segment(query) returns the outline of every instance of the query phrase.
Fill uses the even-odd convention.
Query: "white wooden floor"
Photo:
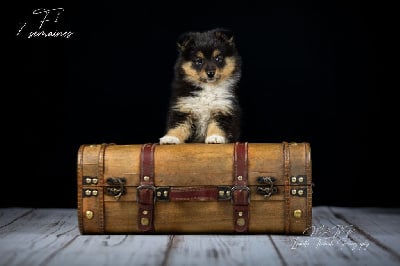
[[[84,236],[79,234],[76,209],[46,209],[6,208],[0,209],[0,266],[23,265],[124,265],[195,265],[204,266],[221,265],[225,266],[244,265],[375,265],[383,266],[400,265],[400,209],[319,207],[313,207],[313,232],[311,236],[290,236],[262,234],[258,235],[106,235]]]

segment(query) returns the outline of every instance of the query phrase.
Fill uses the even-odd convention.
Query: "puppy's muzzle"
[[[215,75],[215,71],[207,71],[206,73],[208,78],[210,79],[214,77]]]

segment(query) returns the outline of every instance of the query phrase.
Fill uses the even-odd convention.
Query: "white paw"
[[[206,136],[205,143],[210,144],[221,144],[226,143],[226,138],[222,136],[216,135],[212,135],[207,137]]]
[[[177,137],[173,136],[165,135],[167,136],[165,136],[161,138],[160,139],[160,144],[180,144],[180,140]]]

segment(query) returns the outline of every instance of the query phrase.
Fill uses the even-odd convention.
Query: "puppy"
[[[203,32],[191,32],[185,33],[179,37],[177,44],[179,54],[175,64],[170,103],[167,119],[167,126],[165,135],[160,138],[160,144],[178,144],[189,142],[217,144],[234,142],[238,140],[240,133],[240,125],[241,109],[239,105],[237,91],[241,73],[241,59],[235,46],[233,33],[228,30],[218,28]]]

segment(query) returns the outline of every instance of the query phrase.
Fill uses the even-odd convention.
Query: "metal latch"
[[[303,197],[307,196],[307,188],[303,187],[295,187],[297,188],[292,188],[290,191],[291,195],[294,196],[298,196]]]
[[[170,189],[170,187],[159,187],[155,188],[155,194],[156,200],[161,201],[169,201]]]
[[[291,184],[296,185],[303,185],[307,184],[307,176],[305,175],[298,175],[296,176],[291,176],[290,179]]]
[[[274,187],[274,184],[273,184],[276,180],[276,178],[268,176],[266,177],[258,177],[257,180],[258,184],[262,184],[264,186],[258,186],[257,189],[257,194],[263,195],[265,199],[269,199],[269,197],[273,194],[277,193],[278,191],[277,187]]]
[[[115,177],[111,177],[106,180],[106,181],[109,186],[106,190],[106,194],[115,198],[115,200],[119,200],[122,195],[126,194],[126,190],[125,186],[126,182],[126,178]]]
[[[232,192],[231,194],[232,188],[229,186],[217,186],[218,194],[217,198],[219,199],[217,200],[228,200],[232,199]]]

